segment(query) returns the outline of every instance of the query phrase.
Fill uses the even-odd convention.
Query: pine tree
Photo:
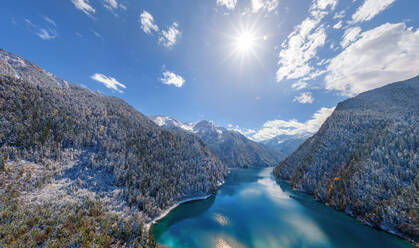
[[[156,248],[157,246],[157,244],[153,236],[152,231],[152,227],[150,227],[147,233],[146,240],[146,248]]]
[[[8,160],[8,154],[6,154],[0,165],[0,171],[5,171],[6,169],[6,164]]]

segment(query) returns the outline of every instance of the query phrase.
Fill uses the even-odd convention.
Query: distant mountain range
[[[201,121],[197,123],[183,123],[173,118],[162,116],[152,116],[151,118],[156,124],[171,131],[192,133],[201,139],[220,160],[229,167],[265,167],[278,165],[281,160],[285,158],[284,154],[260,143],[255,142],[250,140],[246,137],[238,132],[221,127],[210,121]]]
[[[136,210],[144,221],[148,221],[179,201],[192,197],[206,196],[215,192],[227,173],[227,168],[220,160],[216,158],[204,143],[194,135],[187,133],[172,133],[160,127],[119,98],[105,96],[60,79],[31,63],[4,50],[0,50],[0,160],[2,167],[0,173],[0,195],[10,193],[9,189],[5,188],[8,183],[13,186],[15,193],[27,204],[63,203],[66,198],[69,202],[81,202],[88,197],[97,198],[106,203],[105,210],[118,212],[120,216],[134,216]],[[19,172],[20,176],[15,180],[13,174]],[[27,171],[28,166],[33,169]]]
[[[282,134],[284,135],[279,135],[271,139],[263,141],[260,143],[264,144],[269,147],[286,156],[290,155],[291,154],[308,138],[314,134],[311,133],[301,133],[303,134],[288,135]]]
[[[367,224],[402,236],[415,242],[419,242],[419,87],[419,76],[409,80],[395,83],[363,93],[338,104],[334,112],[326,121],[315,135],[307,140],[291,155],[282,162],[274,171],[275,176],[291,183],[296,188],[314,194],[315,198],[333,207],[349,214]]]

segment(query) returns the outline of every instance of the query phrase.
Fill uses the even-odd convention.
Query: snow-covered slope
[[[177,202],[193,197],[205,196],[214,192],[227,173],[227,167],[218,159],[211,152],[200,139],[189,133],[172,133],[160,127],[121,99],[97,94],[91,91],[60,79],[33,64],[6,51],[0,49],[0,163],[5,164],[17,164],[22,173],[32,173],[25,171],[25,165],[32,163],[37,165],[33,168],[43,167],[49,174],[39,173],[43,184],[35,184],[36,188],[30,188],[30,192],[20,192],[25,200],[32,200],[58,203],[65,198],[76,200],[87,195],[100,198],[118,201],[114,204],[108,204],[103,208],[115,210],[112,206],[125,206],[124,213],[134,208],[146,221],[157,216]],[[9,175],[0,169],[0,179]],[[8,193],[8,189],[0,186],[0,193]],[[121,191],[114,196],[113,190]]]
[[[290,156],[281,163],[274,171],[275,175],[290,182],[294,187],[313,194],[317,199],[349,214],[354,216],[363,222],[381,229],[398,234],[419,243],[419,84],[419,76],[409,80],[395,83],[363,93],[355,97],[339,103],[334,112],[326,121],[315,135],[307,140]]]
[[[45,86],[57,88],[68,88],[70,83],[57,77],[45,70],[28,61],[17,56],[7,51],[0,48],[0,75],[7,76],[14,78],[23,80],[28,81],[35,85]]]

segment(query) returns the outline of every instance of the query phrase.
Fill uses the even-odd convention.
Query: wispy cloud
[[[116,0],[104,0],[104,7],[110,11],[110,12],[116,16],[119,16],[114,12],[117,10],[127,10],[127,7],[124,5],[120,3]]]
[[[345,17],[346,11],[344,10],[339,11],[341,12],[336,12],[333,17],[333,19],[341,19]]]
[[[97,38],[102,39],[103,39],[103,36],[99,33],[95,31],[92,31],[92,32]]]
[[[304,92],[302,93],[298,96],[294,97],[293,102],[298,102],[302,104],[311,103],[315,102],[314,101],[314,98],[313,98],[311,93],[309,92]]]
[[[334,29],[338,29],[342,28],[343,24],[342,20],[340,20],[340,21],[336,23],[333,27]]]
[[[252,8],[253,12],[257,12],[263,10],[269,12],[273,11],[274,10],[278,7],[279,3],[279,1],[277,0],[253,0],[251,1],[252,5]]]
[[[311,7],[309,16],[302,23],[297,26],[293,32],[289,35],[287,40],[282,44],[282,48],[279,54],[279,68],[276,74],[278,83],[279,82],[285,79],[301,79],[312,73],[315,69],[311,62],[316,56],[318,48],[324,45],[327,37],[324,26],[320,24],[324,17],[329,13],[328,11],[334,9],[337,3],[337,0],[318,0],[313,2]],[[317,71],[313,73],[316,75]]]
[[[253,139],[259,141],[270,139],[282,134],[291,135],[296,135],[308,133],[313,133],[317,132],[326,119],[331,115],[335,108],[327,108],[323,107],[315,113],[314,113],[311,119],[304,122],[300,122],[294,119],[288,121],[282,120],[274,120],[268,121],[264,123],[262,128],[255,133],[255,134],[250,137]]]
[[[87,15],[90,16],[93,14],[95,14],[96,10],[89,4],[89,0],[71,0],[75,7],[80,10]]]
[[[115,78],[106,76],[102,74],[98,73],[97,73],[90,77],[92,78],[92,79],[105,85],[106,88],[112,89],[120,93],[124,93],[122,89],[126,89],[126,86],[123,84],[117,81]]]
[[[152,15],[148,12],[147,11],[143,11],[140,16],[140,21],[142,30],[147,34],[152,34],[153,31],[156,32],[159,30],[158,26],[154,23],[154,19]]]
[[[365,0],[365,1],[353,15],[352,18],[352,22],[354,23],[368,21],[375,17],[375,16],[383,11],[389,7],[396,0]]]
[[[404,23],[391,24],[387,23],[372,29],[361,33],[359,39],[351,44],[339,54],[331,60],[327,68],[328,72],[325,78],[326,82],[326,89],[339,91],[341,94],[351,96],[368,90],[382,86],[388,83],[410,78],[419,74],[419,29],[408,28]]]
[[[45,23],[43,26],[34,24],[31,20],[27,19],[25,19],[25,21],[31,31],[37,35],[40,38],[44,40],[49,40],[54,39],[59,36],[58,35],[57,31],[55,29],[56,24],[53,20],[47,17],[44,17]]]
[[[308,85],[308,83],[304,81],[300,80],[301,81],[298,81],[292,84],[292,88],[298,90],[300,90],[306,88]]]
[[[177,86],[175,87],[181,87],[184,85],[185,81],[181,76],[176,74],[173,72],[168,71],[164,71],[162,75],[162,78],[160,78],[160,81],[164,84]]]
[[[256,133],[256,130],[252,129],[247,129],[241,128],[241,127],[237,125],[235,126],[231,124],[228,124],[228,125],[227,129],[230,130],[238,132],[243,135],[248,137]]]
[[[356,26],[357,27],[348,28],[344,33],[343,38],[340,44],[341,44],[341,47],[345,48],[358,38],[360,33],[362,30],[360,27]]]
[[[163,30],[159,39],[159,43],[163,44],[166,47],[171,47],[175,45],[177,41],[177,40],[181,35],[181,33],[178,28],[178,25],[175,21],[167,30]]]
[[[43,19],[47,22],[54,26],[57,26],[55,21],[50,18],[46,16],[43,16]]]
[[[216,3],[216,4],[220,6],[224,6],[228,9],[234,9],[236,7],[237,1],[238,0],[217,0]]]
[[[117,9],[119,6],[118,2],[115,0],[104,0],[105,4],[105,7],[109,9]]]
[[[44,40],[56,39],[55,38],[57,37],[57,33],[55,31],[53,32],[50,30],[48,30],[41,28],[38,33],[37,33],[40,38]]]

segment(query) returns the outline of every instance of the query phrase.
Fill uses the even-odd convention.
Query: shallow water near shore
[[[386,247],[390,248],[415,247],[407,242],[387,233],[366,226],[344,214],[315,201],[312,196],[299,192],[295,192],[287,185],[276,182],[272,175],[272,168],[264,169],[233,169],[227,178],[226,182],[218,191],[216,195],[207,199],[184,203],[172,210],[169,214],[154,225],[153,232],[158,243],[173,248],[242,248],[260,248],[339,247],[370,247]]]

